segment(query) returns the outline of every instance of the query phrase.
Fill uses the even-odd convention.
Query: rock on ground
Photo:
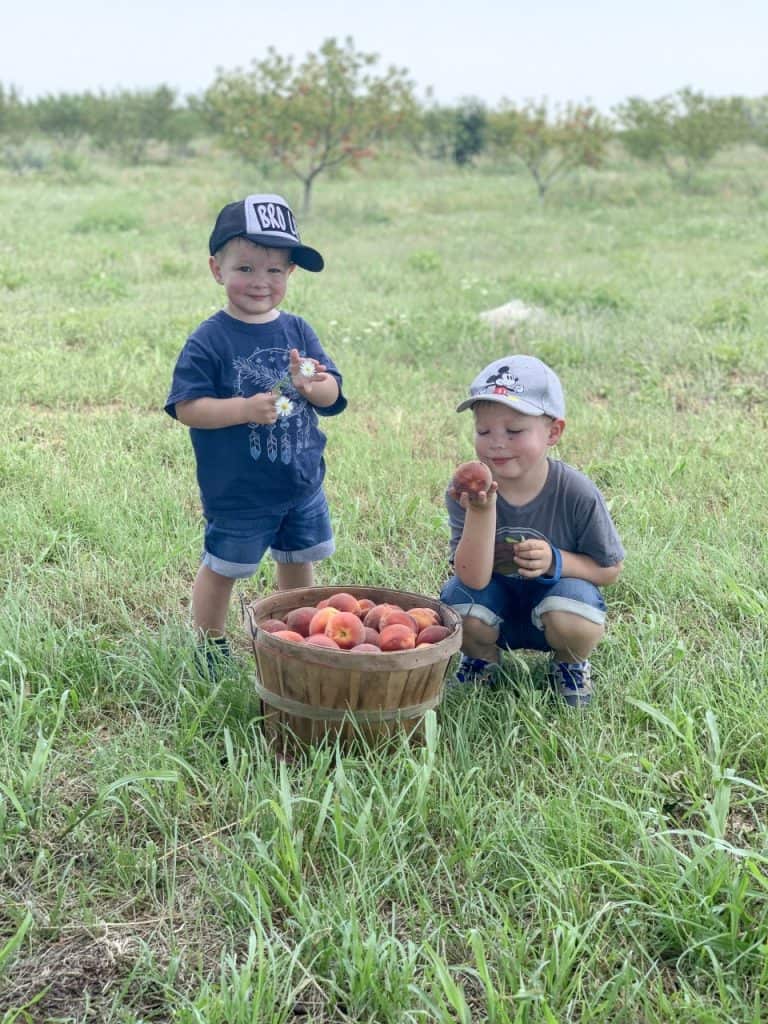
[[[525,321],[535,322],[543,319],[545,315],[543,310],[537,307],[527,305],[520,300],[513,300],[501,306],[480,313],[479,317],[493,327],[513,327]]]

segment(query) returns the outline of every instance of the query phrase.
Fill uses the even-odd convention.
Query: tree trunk
[[[309,216],[311,209],[311,204],[313,180],[314,176],[310,176],[302,180],[303,182],[302,216],[305,218]]]

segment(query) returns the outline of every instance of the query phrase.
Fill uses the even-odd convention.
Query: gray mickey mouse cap
[[[457,407],[457,413],[469,408],[479,401],[498,402],[527,415],[547,415],[557,419],[565,419],[565,403],[562,387],[556,374],[544,363],[535,357],[524,355],[509,355],[501,358],[488,365],[479,373],[470,386],[470,396]]]
[[[318,272],[324,268],[324,259],[318,251],[301,243],[294,215],[285,199],[277,194],[252,194],[244,199],[227,205],[219,213],[209,240],[209,251],[212,256],[234,237],[243,237],[257,244],[270,248],[289,248],[293,263],[309,271]]]

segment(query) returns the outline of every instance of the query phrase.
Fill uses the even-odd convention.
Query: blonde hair
[[[277,252],[285,256],[285,262],[286,266],[291,266],[296,264],[291,257],[291,249],[286,247],[280,247],[268,246],[253,241],[244,235],[238,235],[229,239],[213,254],[213,258],[219,263],[228,246],[235,241],[244,241],[258,249],[262,249],[269,252]]]

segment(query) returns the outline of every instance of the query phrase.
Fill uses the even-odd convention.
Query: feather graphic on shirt
[[[290,361],[287,349],[277,348],[257,350],[249,357],[237,357],[232,361],[235,374],[234,393],[247,397],[271,392],[289,403],[289,408],[285,409],[278,422],[279,437],[274,426],[250,424],[249,441],[251,459],[258,460],[264,455],[273,463],[279,459],[284,464],[289,464],[296,454],[304,451],[312,434],[314,420],[308,409],[308,401],[293,387],[290,377]],[[291,438],[291,423],[296,425],[292,428],[295,435]]]
[[[283,419],[280,424],[281,432],[280,449],[281,447],[281,461],[285,464],[289,464],[291,460],[292,450],[289,435],[289,420]]]
[[[250,452],[252,458],[258,460],[261,454],[262,449],[260,431],[255,428],[250,430],[249,436]]]
[[[277,439],[275,436],[274,428],[270,427],[267,437],[266,449],[268,458],[272,463],[277,459],[278,451],[278,446]]]

